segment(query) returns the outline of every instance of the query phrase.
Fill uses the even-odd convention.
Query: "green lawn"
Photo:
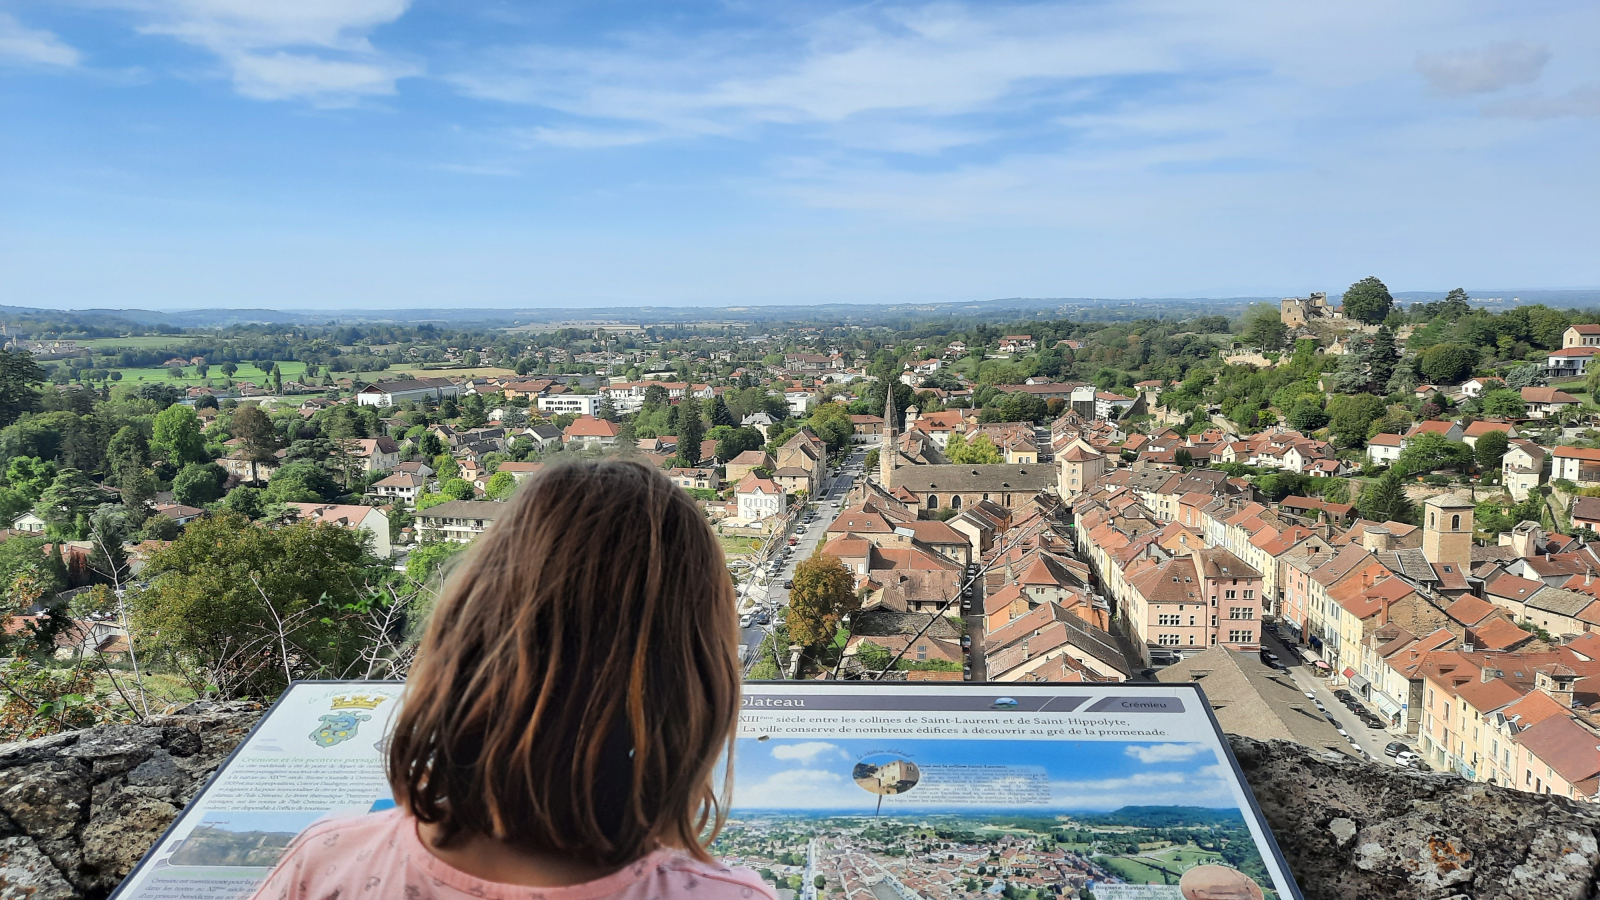
[[[396,364],[381,373],[366,373],[369,381],[375,378],[390,379],[421,376],[426,377],[465,377],[469,378],[506,377],[515,375],[515,369],[489,366],[440,368],[423,369],[419,364]],[[548,376],[527,376],[531,378]]]

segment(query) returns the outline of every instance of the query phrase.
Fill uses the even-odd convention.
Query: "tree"
[[[438,491],[419,495],[416,503],[416,507],[418,511],[430,508],[454,500],[469,500],[474,498],[475,492],[471,483],[459,478],[445,478],[440,484]]]
[[[1541,386],[1545,384],[1546,369],[1540,365],[1531,363],[1526,365],[1513,368],[1507,372],[1505,382],[1508,389],[1520,391],[1522,387]]]
[[[1360,354],[1348,352],[1340,357],[1338,366],[1331,379],[1333,391],[1343,394],[1353,394],[1365,389],[1369,381],[1369,376]]]
[[[515,490],[517,483],[515,476],[510,472],[495,472],[488,480],[485,485],[485,497],[490,500],[508,500]]]
[[[1392,469],[1362,491],[1358,504],[1362,517],[1377,522],[1392,521],[1411,524],[1414,516],[1414,508],[1406,496],[1403,480],[1398,472]]]
[[[357,659],[361,644],[356,626],[367,582],[382,575],[362,534],[332,525],[303,523],[272,529],[256,526],[237,514],[227,512],[194,522],[171,545],[154,553],[141,574],[149,586],[131,593],[130,601],[139,642],[205,693],[225,697],[270,697],[282,690],[288,678],[350,678],[348,667]]]
[[[842,618],[859,608],[860,599],[855,590],[855,577],[839,558],[819,551],[796,565],[787,620],[791,640],[809,648],[833,639]]]
[[[158,483],[153,472],[147,469],[140,469],[124,477],[120,489],[120,497],[132,526],[137,527],[143,524],[149,513],[149,505],[158,491]]]
[[[1449,320],[1453,321],[1471,312],[1468,294],[1464,289],[1459,287],[1450,290],[1445,298],[1439,305],[1438,315]]]
[[[274,363],[271,370],[271,375],[272,389],[274,393],[281,394],[283,381],[281,368],[278,364]]]
[[[1400,356],[1395,344],[1394,335],[1387,325],[1382,325],[1365,348],[1364,357],[1369,369],[1369,383],[1379,389],[1383,388],[1391,378]]]
[[[1282,348],[1287,339],[1288,331],[1281,318],[1281,311],[1273,304],[1254,304],[1247,309],[1244,315],[1241,337],[1244,342],[1266,350],[1277,350]]]
[[[1295,405],[1290,411],[1287,418],[1291,426],[1302,432],[1309,432],[1320,428],[1328,423],[1329,417],[1318,402],[1303,400]]]
[[[1407,439],[1406,444],[1395,463],[1394,468],[1406,474],[1421,474],[1445,467],[1464,467],[1473,461],[1473,450],[1464,443],[1450,440],[1438,432],[1423,432]]]
[[[46,381],[45,373],[31,354],[25,351],[14,351],[0,350],[0,427],[10,425],[26,413],[38,409],[40,397],[39,389]]]
[[[35,511],[55,533],[78,539],[80,535],[79,523],[87,525],[87,514],[105,501],[105,494],[79,471],[75,469],[63,469],[41,494],[35,506]]]
[[[759,429],[749,426],[735,427],[719,426],[712,429],[708,435],[717,441],[717,457],[725,461],[730,460],[744,452],[761,448],[765,440]]]
[[[1383,322],[1393,307],[1394,301],[1389,291],[1382,281],[1375,277],[1369,276],[1353,284],[1343,295],[1344,315],[1367,324],[1377,324]]]
[[[1422,374],[1432,383],[1438,385],[1453,385],[1466,378],[1471,372],[1478,359],[1477,351],[1471,346],[1457,343],[1442,343],[1430,347],[1421,354],[1420,362]]]
[[[715,396],[711,412],[711,419],[713,427],[718,426],[736,426],[740,423],[733,415],[721,394]]]
[[[677,431],[678,442],[675,465],[684,468],[695,468],[701,463],[701,442],[704,436],[704,428],[697,399],[687,394],[679,403],[679,421]]]
[[[602,395],[597,405],[596,418],[608,421],[616,421],[617,415],[614,403],[609,393]]]
[[[1330,432],[1336,443],[1343,447],[1354,448],[1364,444],[1373,423],[1384,415],[1387,406],[1382,398],[1366,393],[1337,394],[1329,398],[1327,405]]]
[[[234,437],[242,440],[241,455],[251,463],[251,482],[259,481],[257,466],[275,463],[278,440],[277,432],[268,416],[256,404],[237,407],[232,416],[230,428]]]
[[[173,481],[173,497],[178,503],[198,507],[214,502],[222,497],[224,484],[227,479],[227,471],[212,461],[204,463],[192,463],[183,467]]]
[[[172,405],[161,411],[154,418],[151,451],[158,458],[180,468],[186,464],[205,461],[208,457],[200,423],[193,409],[179,405]]]
[[[945,454],[951,463],[966,465],[975,464],[996,464],[1004,462],[1003,455],[986,434],[980,433],[968,442],[963,434],[953,434],[946,447]]]
[[[1498,430],[1492,430],[1478,437],[1474,447],[1474,451],[1478,464],[1485,469],[1496,469],[1500,467],[1501,461],[1509,446],[1509,440],[1506,432]]]
[[[119,429],[108,442],[105,462],[109,482],[120,486],[130,477],[147,469],[151,463],[149,446],[140,429],[131,424]]]
[[[1521,399],[1520,391],[1508,390],[1495,390],[1485,393],[1481,401],[1481,408],[1484,415],[1490,418],[1523,418],[1526,414],[1526,403]]]
[[[222,501],[223,508],[227,510],[252,520],[260,518],[263,514],[265,505],[263,499],[264,493],[262,489],[241,485],[229,491]]]
[[[57,474],[57,468],[54,462],[33,457],[20,456],[10,459],[5,477],[5,482],[21,493],[32,503],[50,486]]]
[[[853,434],[853,424],[848,411],[844,406],[834,403],[825,403],[820,405],[813,411],[808,419],[808,423],[816,434],[822,438],[830,450],[837,453],[849,448]]]

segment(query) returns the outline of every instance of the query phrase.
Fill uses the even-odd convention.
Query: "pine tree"
[[[700,444],[704,437],[704,427],[700,414],[699,403],[693,396],[686,396],[679,405],[678,441],[676,466],[692,469],[700,464]]]
[[[1340,360],[1338,367],[1331,380],[1334,391],[1341,394],[1352,394],[1364,391],[1368,383],[1368,376],[1360,356],[1353,352],[1347,352]]]
[[[711,415],[713,427],[725,425],[735,428],[739,423],[728,408],[722,396],[718,394],[715,398]]]
[[[1414,507],[1405,494],[1404,482],[1396,471],[1390,470],[1361,492],[1359,504],[1363,518],[1378,522],[1390,521],[1410,523],[1414,516]]]
[[[1386,387],[1394,373],[1399,357],[1392,331],[1386,326],[1380,326],[1376,334],[1366,349],[1365,360],[1370,370],[1369,382],[1379,389]]]

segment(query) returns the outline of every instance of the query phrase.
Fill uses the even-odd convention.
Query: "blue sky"
[[[1011,297],[1217,296],[1335,290],[1375,273],[1397,290],[1600,287],[1600,5],[1589,0],[1261,3],[1256,0],[1085,2],[668,2],[440,0],[0,0],[0,303],[53,306],[341,308],[948,301]]]
[[[931,785],[940,778],[936,767],[970,765],[1019,767],[1023,770],[1044,769],[1050,784],[1050,801],[1041,809],[1112,810],[1131,805],[1182,805],[1220,808],[1236,806],[1229,773],[1212,750],[1199,743],[1142,743],[1070,741],[956,740],[937,741],[848,739],[759,741],[747,738],[737,741],[734,810],[791,809],[873,812],[880,798],[856,785],[850,777],[856,761],[906,757],[923,768],[924,783]],[[921,783],[897,801],[910,807],[919,802]],[[947,793],[981,797],[982,790],[946,789]],[[898,804],[892,798],[884,803],[885,810]]]

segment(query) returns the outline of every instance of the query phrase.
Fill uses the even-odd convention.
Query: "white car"
[[[747,613],[740,617],[739,622],[739,626],[742,628],[750,628],[753,622],[753,614]]]
[[[1407,766],[1420,766],[1422,762],[1420,755],[1412,751],[1401,751],[1395,758],[1396,765]]]

